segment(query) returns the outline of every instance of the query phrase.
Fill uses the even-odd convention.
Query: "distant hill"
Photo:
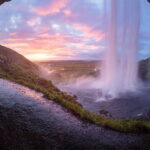
[[[36,74],[34,75],[38,74],[39,70],[38,66],[33,63],[27,59],[25,57],[10,49],[0,45],[0,77],[6,78],[5,74],[8,74],[6,75],[12,78],[15,77],[13,78],[18,79],[22,78],[20,77],[22,73],[27,74],[25,75],[30,76],[32,74]],[[17,75],[19,76],[16,76]]]
[[[54,83],[76,81],[77,78],[93,77],[98,77],[101,73],[101,67],[102,61],[86,60],[87,61],[79,60],[64,60],[60,61],[50,61],[37,63],[40,65],[45,68],[49,71],[49,74],[47,78],[53,80]],[[139,68],[138,73],[139,77],[143,80],[150,80],[150,58],[147,58],[147,59],[139,61]]]
[[[19,65],[26,69],[33,70],[31,71],[36,71],[38,68],[38,66],[33,63],[20,54],[11,49],[5,47],[0,45],[0,64],[4,64],[2,63],[14,65]]]

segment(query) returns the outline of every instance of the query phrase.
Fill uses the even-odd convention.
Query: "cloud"
[[[41,18],[39,17],[35,17],[37,18],[33,18],[27,21],[27,24],[32,27],[36,25],[40,25],[41,23]]]
[[[4,20],[0,22],[0,44],[4,45],[13,49],[27,57],[31,59],[95,59],[100,58],[104,50],[104,43],[103,43],[105,35],[105,21],[104,23],[105,16],[102,1],[104,2],[106,0],[41,0],[43,1],[35,0],[22,0],[22,4],[19,0],[13,0],[6,5],[2,5],[0,11],[0,20]],[[150,56],[149,48],[150,46],[150,27],[149,29],[150,24],[148,15],[150,11],[149,6],[146,2],[143,2],[141,14],[142,18],[141,23],[140,48],[139,56],[143,58]]]
[[[33,12],[40,16],[44,16],[57,13],[61,12],[61,10],[67,6],[68,2],[68,0],[53,0],[52,2],[44,6],[36,8],[33,8],[32,11]],[[68,13],[67,11],[66,13]]]
[[[72,16],[72,12],[68,9],[66,9],[62,12],[67,16]]]
[[[104,32],[99,29],[95,29],[90,26],[81,24],[74,24],[75,29],[78,30],[83,33],[83,36],[87,38],[92,38],[97,41],[102,40],[103,39],[105,35]]]

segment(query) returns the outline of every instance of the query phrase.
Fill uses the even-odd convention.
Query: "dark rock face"
[[[146,59],[139,62],[139,77],[144,80],[148,80],[147,81],[149,80],[150,82],[150,57]]]
[[[5,2],[12,1],[10,0],[0,0],[0,5],[4,3]]]

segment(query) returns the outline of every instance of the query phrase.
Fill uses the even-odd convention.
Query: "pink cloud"
[[[85,43],[81,41],[77,43],[71,43],[70,45],[78,49],[86,50],[90,50],[88,49],[92,50],[96,50],[100,48],[101,48],[101,46],[94,44],[88,45]]]
[[[74,52],[70,49],[66,47],[71,37],[66,36],[68,35],[58,34],[53,34],[53,35],[49,33],[42,33],[29,37],[22,37],[22,34],[18,33],[20,34],[13,32],[15,33],[11,33],[9,38],[7,38],[4,40],[2,42],[3,45],[13,49],[17,51],[28,58],[33,59],[31,60],[44,59],[55,59],[53,58],[61,59],[65,59],[65,57],[69,59],[70,57],[74,55]]]
[[[97,41],[102,40],[103,39],[105,35],[104,32],[103,32],[100,30],[96,30],[89,26],[81,24],[74,24],[74,28],[77,30],[78,30],[83,33],[83,36],[87,38],[91,38],[96,40]]]
[[[69,10],[67,9],[63,11],[66,16],[71,16],[72,14],[73,13]]]
[[[45,16],[51,14],[57,13],[61,12],[61,9],[65,8],[67,6],[68,2],[68,0],[53,0],[51,3],[42,7],[32,9],[32,11],[41,16]]]
[[[38,17],[34,18],[33,18],[27,21],[28,26],[34,27],[33,26],[41,24],[41,19]]]
[[[77,30],[79,30],[83,32],[83,36],[75,36],[70,34],[58,33],[50,33],[46,31],[50,28],[40,27],[42,28],[38,31],[40,32],[32,33],[28,33],[28,31],[24,31],[14,32],[10,33],[8,38],[4,39],[2,42],[2,44],[13,49],[17,51],[23,55],[31,59],[34,57],[34,60],[41,59],[69,59],[74,58],[78,50],[86,51],[93,50],[95,51],[101,46],[97,45],[87,45],[87,41],[92,38],[97,40],[102,38],[104,34],[100,31],[93,30],[88,26],[79,24],[75,24],[73,27]]]

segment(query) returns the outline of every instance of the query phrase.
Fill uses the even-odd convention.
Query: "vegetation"
[[[39,65],[47,69],[50,73],[47,77],[49,79],[53,81],[53,83],[66,83],[74,81],[83,77],[98,77],[100,74],[100,69],[102,62],[100,61],[49,61],[47,62],[40,62]],[[143,80],[150,80],[150,58],[143,60],[139,62],[139,77]]]
[[[38,67],[22,56],[15,52],[9,49],[2,46],[0,46],[0,78],[2,78],[21,84],[37,91],[43,93],[45,97],[51,100],[53,100],[57,102],[63,106],[81,119],[89,121],[97,125],[100,125],[117,131],[126,132],[150,132],[150,122],[146,121],[136,120],[123,120],[125,121],[119,120],[113,120],[94,113],[90,112],[89,111],[84,109],[80,104],[75,101],[75,97],[70,96],[56,88],[51,82],[38,76]]]
[[[81,77],[81,78],[86,76],[87,77],[97,77],[99,75],[100,71],[98,66],[100,65],[100,61],[50,61],[46,62],[42,62],[38,64],[43,67],[50,71],[48,78],[53,81],[53,83],[67,82],[71,81],[75,81],[76,79]]]
[[[103,109],[98,112],[103,115],[108,115],[109,112],[106,110]]]

